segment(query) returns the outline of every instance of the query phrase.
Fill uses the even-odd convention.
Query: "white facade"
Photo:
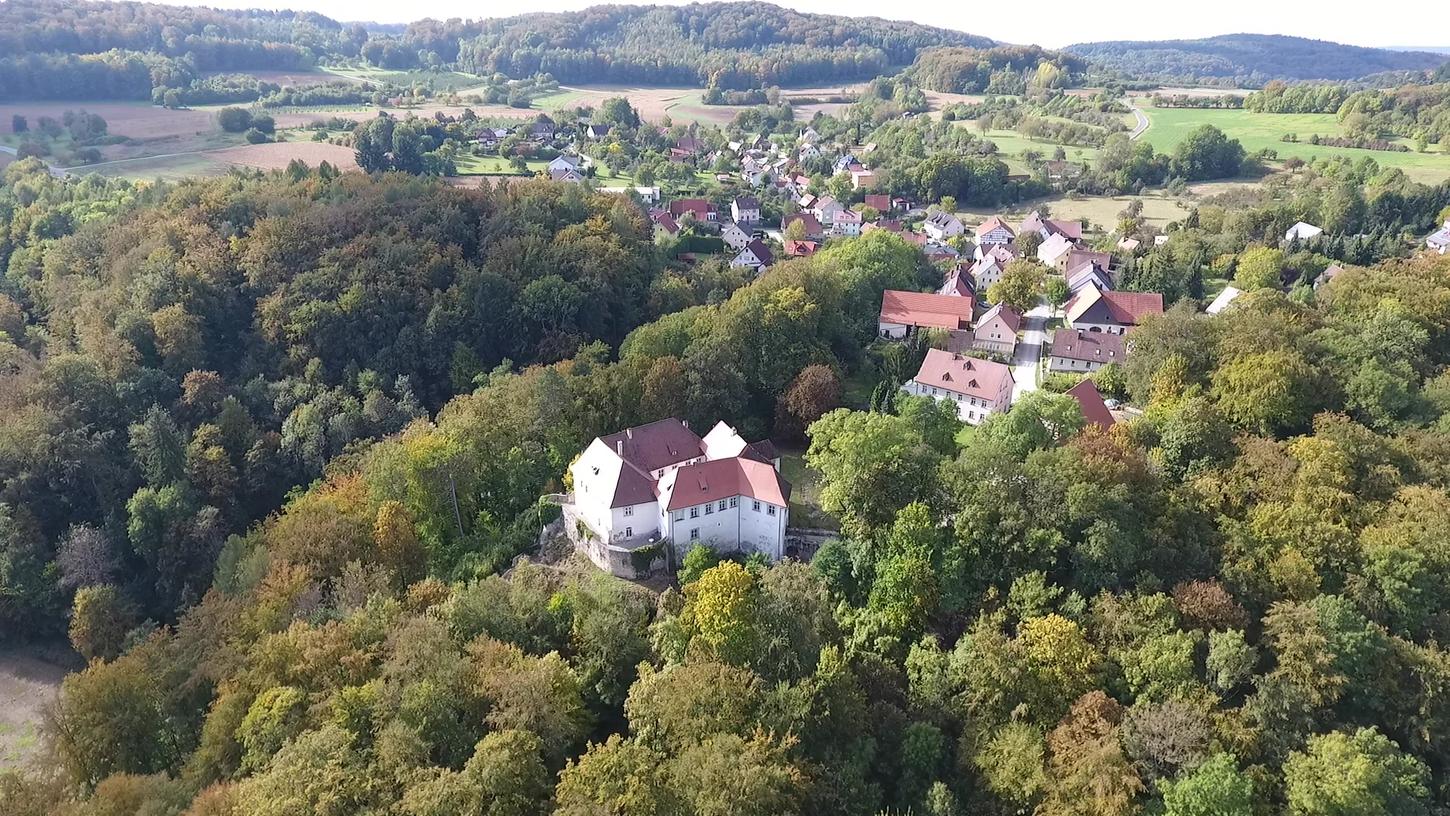
[[[1012,387],[1010,379],[1006,382],[1005,390],[994,399],[990,400],[981,397],[971,396],[925,384],[913,379],[902,386],[901,390],[916,396],[927,396],[940,401],[954,402],[957,407],[958,418],[962,421],[974,425],[980,424],[992,413],[1006,410],[1011,404]]]
[[[965,228],[961,221],[953,215],[940,213],[926,219],[923,223],[923,231],[931,238],[938,241],[945,241],[952,237],[964,234]]]
[[[720,236],[725,243],[733,249],[738,251],[744,249],[751,239],[751,236],[738,226],[738,224],[731,222],[727,222],[722,227]]]
[[[663,539],[669,541],[680,558],[699,542],[720,552],[737,551],[748,553],[758,552],[775,561],[783,557],[785,536],[789,518],[789,508],[745,496],[737,495],[667,512],[659,511],[658,525]]]
[[[904,324],[885,322],[878,321],[878,336],[887,339],[894,339],[896,340],[905,339],[909,333],[910,327]]]

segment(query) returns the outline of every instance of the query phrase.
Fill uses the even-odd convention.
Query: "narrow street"
[[[1038,365],[1042,355],[1043,345],[1046,339],[1045,329],[1047,322],[1051,315],[1051,306],[1044,302],[1040,303],[1024,315],[1023,334],[1015,349],[1012,361],[1012,370],[1014,381],[1013,402],[1038,388]]]

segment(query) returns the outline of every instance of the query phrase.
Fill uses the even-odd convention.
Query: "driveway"
[[[1024,315],[1023,336],[1016,346],[1012,361],[1012,372],[1014,380],[1013,401],[1021,399],[1024,395],[1038,388],[1038,367],[1046,337],[1045,330],[1046,324],[1051,315],[1051,307],[1046,303],[1040,303]]]

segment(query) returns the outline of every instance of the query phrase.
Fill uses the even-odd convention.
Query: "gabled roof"
[[[1426,242],[1428,246],[1437,247],[1450,245],[1450,222],[1446,222],[1443,228],[1427,236]]]
[[[703,455],[702,440],[679,419],[671,417],[601,437],[601,441],[628,463],[647,473]]]
[[[951,296],[971,298],[975,298],[975,284],[969,271],[959,266],[947,275],[942,287],[938,290],[938,294]]]
[[[734,496],[744,496],[784,507],[788,505],[791,488],[770,463],[743,456],[702,462],[681,467],[666,476],[658,483],[659,499],[665,511],[672,511],[716,501]]]
[[[950,228],[953,224],[960,225],[960,221],[953,214],[942,211],[938,211],[927,218],[925,222],[942,228]]]
[[[1110,269],[1111,263],[1111,257],[1110,253],[1099,252],[1083,249],[1074,248],[1069,253],[1066,268],[1069,273],[1075,272],[1086,265],[1093,264],[1104,270]]]
[[[666,211],[660,210],[652,213],[650,217],[654,224],[660,227],[670,234],[673,235],[679,232],[679,228],[678,224],[670,213]]]
[[[1217,315],[1225,309],[1236,299],[1243,294],[1242,290],[1232,286],[1228,286],[1223,289],[1205,310],[1207,314],[1213,315]]]
[[[1003,364],[953,353],[938,349],[929,349],[925,358],[914,380],[920,384],[991,401],[996,400],[1005,386],[1009,391],[1013,383],[1011,368]]]
[[[891,209],[891,200],[889,195],[883,194],[867,194],[864,198],[864,203],[868,206],[872,207],[880,212],[885,213]]]
[[[1123,325],[1138,325],[1144,317],[1163,313],[1162,294],[1156,293],[1102,291],[1094,287],[1087,287],[1076,294],[1064,307],[1068,322],[1075,322],[1091,309],[1101,304],[1102,313],[1094,316],[1093,322],[1099,322],[1098,317],[1106,318],[1106,321]]]
[[[793,221],[802,221],[805,231],[807,235],[822,235],[824,230],[820,222],[813,213],[795,213],[784,216],[782,220],[782,230],[788,228]]]
[[[973,313],[972,299],[940,294],[886,290],[883,294],[880,316],[880,322],[955,330],[970,326]]]
[[[1050,350],[1050,356],[1066,359],[1105,364],[1123,361],[1125,354],[1124,335],[1064,328],[1056,331],[1053,337]]]
[[[686,212],[694,212],[699,220],[706,220],[709,213],[713,211],[713,206],[707,199],[678,199],[669,203],[669,213],[676,218],[683,216]]]
[[[755,210],[760,209],[760,203],[755,197],[749,196],[743,196],[734,198],[733,203],[736,209],[745,210]]]
[[[1072,240],[1061,234],[1053,234],[1039,246],[1037,254],[1039,259],[1046,260],[1054,260],[1070,253],[1075,248]]]
[[[1087,421],[1105,429],[1113,426],[1116,422],[1104,401],[1094,382],[1090,379],[1084,379],[1064,393],[1077,400]]]
[[[1022,314],[1014,308],[1004,303],[998,303],[985,312],[977,323],[979,328],[999,318],[1007,329],[1014,333],[1021,327]]]
[[[757,238],[750,241],[741,252],[748,251],[764,266],[768,266],[774,263],[773,254],[769,248],[764,242]]]
[[[819,248],[819,243],[815,241],[805,240],[784,239],[784,250],[786,255],[794,257],[802,257],[814,254]]]
[[[1313,287],[1318,288],[1328,283],[1345,271],[1344,267],[1336,263],[1329,266],[1320,273],[1313,282]],[[1447,240],[1450,240],[1450,229],[1446,229]]]
[[[1008,234],[1015,236],[1016,233],[1011,228],[1004,220],[997,216],[990,216],[976,227],[975,234],[980,237],[999,229],[1006,230]]]

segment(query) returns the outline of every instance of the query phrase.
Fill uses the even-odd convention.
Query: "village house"
[[[1064,393],[1075,399],[1081,407],[1085,420],[1089,423],[1105,430],[1113,426],[1116,421],[1101,394],[1092,380],[1085,378]]]
[[[963,235],[965,231],[964,225],[954,214],[939,211],[929,216],[923,223],[923,230],[928,236],[937,241],[945,241],[953,237]]]
[[[1022,316],[1015,308],[999,302],[982,315],[973,331],[973,348],[988,351],[1008,357],[1013,355],[1017,341],[1017,333],[1021,326]]]
[[[773,254],[767,245],[759,239],[751,239],[730,262],[731,267],[754,269],[758,272],[774,264]]]
[[[549,161],[547,169],[551,177],[557,172],[562,172],[568,170],[572,170],[577,172],[582,170],[582,164],[580,159],[574,156],[562,154]]]
[[[982,258],[991,247],[1011,245],[1015,240],[1016,234],[1000,217],[992,216],[986,219],[975,228],[975,238],[977,245],[976,258]]]
[[[755,224],[762,220],[761,207],[758,198],[746,196],[733,198],[731,204],[731,212],[733,220],[739,223]]]
[[[1086,286],[1093,286],[1101,290],[1109,290],[1113,288],[1111,273],[1096,263],[1089,262],[1069,272],[1066,277],[1070,293],[1075,294]]]
[[[1100,252],[1079,248],[1073,248],[1068,254],[1065,260],[1058,268],[1060,272],[1067,276],[1076,272],[1088,265],[1092,265],[1106,272],[1110,269],[1112,259],[1109,253]]]
[[[842,209],[834,212],[831,223],[830,234],[839,237],[855,237],[861,234],[863,220],[860,213],[852,210]]]
[[[1039,245],[1036,255],[1038,261],[1047,266],[1061,271],[1065,269],[1069,255],[1077,247],[1072,240],[1059,233],[1050,236]]]
[[[585,127],[585,137],[592,141],[598,141],[607,137],[610,131],[610,125],[606,124],[590,124]]]
[[[1007,245],[1001,244],[989,245],[987,249],[971,267],[971,274],[980,290],[985,290],[994,284],[1000,281],[1007,265],[1016,259],[1014,253]]]
[[[761,553],[772,560],[783,557],[791,486],[779,474],[779,456],[769,441],[748,443],[726,423],[718,423],[702,440],[682,420],[670,418],[595,439],[569,468],[573,489],[563,506],[566,530],[572,540],[602,569],[622,577],[633,577],[678,562],[697,542],[722,553],[741,552]]]
[[[549,142],[554,139],[557,129],[556,123],[548,116],[544,114],[539,114],[535,121],[528,126],[526,132],[529,138],[543,142]]]
[[[820,157],[821,151],[819,147],[812,143],[805,143],[800,146],[797,153],[799,161],[804,162],[810,162]]]
[[[578,170],[574,168],[555,169],[549,170],[549,176],[551,180],[560,182],[581,183],[584,179],[584,175]]]
[[[1148,316],[1163,314],[1163,299],[1160,293],[1105,291],[1092,286],[1084,288],[1072,297],[1064,307],[1067,327],[1092,332],[1101,332],[1121,334],[1138,325]]]
[[[1084,171],[1083,165],[1061,160],[1049,160],[1044,163],[1044,170],[1049,180],[1064,180],[1080,178]]]
[[[959,262],[946,277],[942,286],[936,294],[975,299],[976,293],[976,285],[969,270]]]
[[[1437,253],[1443,255],[1450,251],[1450,220],[1447,220],[1441,229],[1427,236],[1425,243],[1428,249]]]
[[[822,224],[831,224],[834,220],[835,214],[847,208],[832,196],[826,195],[817,198],[809,209]]]
[[[1053,372],[1091,373],[1110,363],[1121,363],[1125,355],[1125,341],[1123,335],[1101,332],[1084,331],[1080,329],[1062,328],[1054,332],[1049,352],[1049,370]]]
[[[1007,410],[1011,405],[1014,382],[1010,366],[937,349],[929,349],[917,374],[901,388],[904,392],[918,396],[928,396],[940,401],[956,403],[958,417],[969,424],[978,425],[992,413]]]
[[[876,210],[883,216],[889,215],[892,211],[891,196],[884,194],[865,194],[863,202],[865,206],[870,207]]]
[[[1285,232],[1284,239],[1286,243],[1297,241],[1306,241],[1316,237],[1323,233],[1323,229],[1317,226],[1300,221],[1296,223]]]
[[[678,221],[688,214],[692,216],[698,223],[713,223],[717,221],[718,215],[715,206],[705,199],[677,199],[669,203],[668,208],[669,214]]]
[[[806,212],[785,215],[782,220],[782,231],[788,230],[793,222],[801,222],[805,238],[820,240],[824,239],[825,231],[821,223],[813,213]]]
[[[950,332],[963,331],[971,327],[975,300],[948,295],[894,290],[887,290],[883,293],[878,322],[878,336],[889,339],[904,339],[915,331],[924,328],[942,329]]]
[[[743,250],[752,239],[752,235],[734,221],[726,221],[721,223],[720,238],[732,249],[738,251]]]
[[[1117,242],[1117,249],[1130,255],[1136,252],[1141,245],[1141,240],[1131,237],[1124,237]]]
[[[1020,225],[1019,234],[1036,233],[1045,241],[1055,236],[1061,236],[1071,242],[1076,243],[1082,239],[1082,223],[1078,221],[1057,220],[1042,218],[1038,211],[1033,211]]]
[[[1231,305],[1235,300],[1243,294],[1242,290],[1232,286],[1227,286],[1220,292],[1205,310],[1208,315],[1218,315]]]
[[[820,249],[820,242],[804,240],[785,239],[784,244],[784,253],[789,257],[807,257],[814,254]]]
[[[650,219],[653,225],[655,239],[673,238],[679,235],[680,228],[675,220],[667,210],[653,210],[650,214]]]
[[[875,186],[876,180],[876,175],[874,171],[864,168],[857,170],[851,170],[852,188],[856,190],[869,189]]]

